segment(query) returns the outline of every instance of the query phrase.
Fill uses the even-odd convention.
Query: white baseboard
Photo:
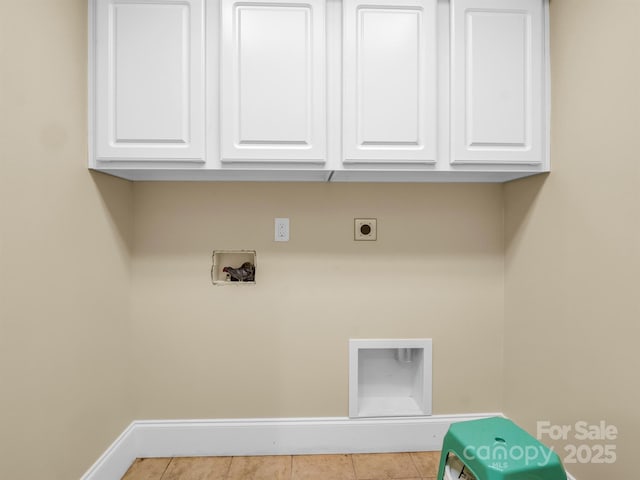
[[[414,451],[435,451],[441,449],[443,438],[451,423],[502,415],[500,412],[485,414],[437,415],[425,417],[351,419],[347,418],[252,419],[216,420],[184,420],[134,421],[83,476],[80,480],[120,480],[135,458],[148,457],[192,456],[232,456],[297,454],[372,453]]]
[[[109,447],[81,478],[81,480],[120,480],[128,468],[137,457],[137,445],[135,439],[135,422],[132,422],[123,432]]]

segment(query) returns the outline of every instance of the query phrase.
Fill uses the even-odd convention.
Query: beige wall
[[[132,184],[100,175],[91,175],[86,168],[87,131],[86,106],[86,0],[2,2],[0,13],[0,264],[0,478],[16,480],[52,479],[63,480],[78,478],[130,422],[133,413],[127,387],[129,290]]]
[[[617,462],[613,465],[566,465],[581,480],[592,480],[633,476],[640,427],[637,338],[640,334],[640,162],[636,145],[640,130],[640,60],[640,2],[633,0],[552,0],[551,9],[553,119],[552,124],[552,172],[547,179],[537,177],[505,185],[506,262],[505,411],[535,433],[537,420],[573,425],[578,421],[614,423],[621,431],[616,442],[592,442],[617,445]],[[580,444],[571,433],[566,442],[554,443],[563,457],[566,444]]]
[[[502,397],[503,273],[502,189],[501,185],[247,184],[137,183],[134,188],[135,222],[132,311],[135,418],[182,418],[344,416],[348,414],[348,338],[431,337],[434,342],[434,413],[499,411]],[[211,252],[215,249],[257,249],[257,286],[213,287],[210,281]],[[374,243],[353,242],[353,217],[378,217],[379,240]],[[291,242],[273,242],[273,218],[281,216],[291,218]]]

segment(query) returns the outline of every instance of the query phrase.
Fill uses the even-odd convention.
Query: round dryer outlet
[[[373,241],[377,240],[377,219],[373,218],[355,218],[354,221],[354,240],[359,241]]]

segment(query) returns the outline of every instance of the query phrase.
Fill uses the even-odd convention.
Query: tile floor
[[[190,457],[137,459],[121,480],[401,480],[436,480],[440,452],[412,452],[408,453],[334,455],[261,456],[241,457]]]

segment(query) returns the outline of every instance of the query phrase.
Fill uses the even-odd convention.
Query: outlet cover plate
[[[290,234],[290,225],[289,218],[275,218],[274,224],[275,224],[274,240],[277,242],[288,242]]]

